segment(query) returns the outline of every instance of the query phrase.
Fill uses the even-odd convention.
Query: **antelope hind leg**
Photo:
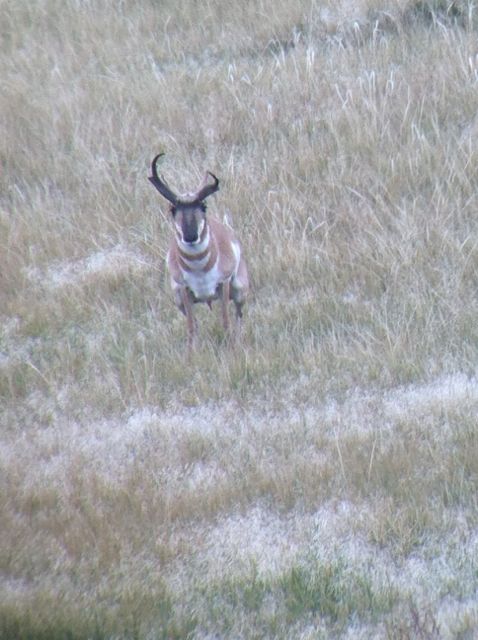
[[[188,336],[188,352],[191,352],[194,344],[195,334],[195,322],[193,314],[192,303],[190,293],[186,287],[181,287],[179,291],[176,291],[176,298],[177,302],[179,293],[179,302],[178,307],[183,312],[186,317]]]
[[[229,327],[229,320],[228,305],[230,298],[230,282],[225,280],[220,286],[220,292],[219,292],[221,303],[221,309],[224,331],[228,333]]]
[[[243,315],[242,308],[245,303],[249,286],[248,274],[246,265],[242,257],[238,266],[237,274],[231,279],[231,298],[234,302],[236,310],[236,316],[237,322],[239,325]]]

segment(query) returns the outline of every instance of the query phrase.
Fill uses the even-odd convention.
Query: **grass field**
[[[478,638],[478,200],[478,9],[473,2],[262,0],[258,1],[0,0],[0,320],[0,640],[120,640],[255,638],[431,640]],[[166,204],[147,182],[150,160],[165,150],[161,171],[177,192],[197,187],[206,169],[220,177],[220,191],[208,200],[211,215],[227,214],[241,239],[252,281],[240,343],[234,348],[224,337],[217,308],[196,308],[201,340],[188,363],[185,320],[174,306],[164,263],[171,227]]]

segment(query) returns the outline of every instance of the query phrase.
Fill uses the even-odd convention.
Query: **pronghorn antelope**
[[[193,303],[206,302],[210,307],[213,300],[220,299],[224,329],[229,329],[228,301],[232,299],[235,305],[237,321],[240,321],[248,287],[248,277],[247,268],[241,253],[241,247],[231,227],[225,225],[212,217],[207,217],[205,199],[219,189],[219,180],[208,171],[200,188],[194,193],[178,197],[157,173],[157,161],[163,154],[159,154],[153,159],[151,167],[152,175],[148,178],[162,196],[169,201],[174,225],[175,233],[170,243],[167,260],[176,305],[186,317],[188,332],[188,346],[190,350],[194,342],[195,326],[192,309]]]

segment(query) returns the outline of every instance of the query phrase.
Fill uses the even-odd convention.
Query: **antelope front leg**
[[[224,281],[221,286],[221,307],[223,324],[225,332],[228,332],[229,328],[229,322],[228,305],[230,298],[230,281]]]
[[[187,324],[188,338],[188,353],[191,353],[194,344],[195,330],[193,312],[191,298],[188,290],[185,286],[181,290],[181,296],[182,308],[186,317]]]

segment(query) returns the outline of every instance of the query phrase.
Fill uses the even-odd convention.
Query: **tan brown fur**
[[[232,242],[238,243],[237,237],[232,229],[212,217],[208,217],[207,221],[211,234],[211,240],[209,249],[196,257],[204,256],[209,251],[211,257],[206,270],[212,267],[219,254],[219,261],[218,266],[225,279],[230,278],[234,271],[236,264],[234,253],[232,249]],[[185,253],[179,246],[175,238],[172,238],[169,247],[167,263],[171,276],[175,283],[182,285],[184,281],[183,274],[183,270],[190,270],[190,268],[184,266],[184,261],[180,258],[184,257]]]

